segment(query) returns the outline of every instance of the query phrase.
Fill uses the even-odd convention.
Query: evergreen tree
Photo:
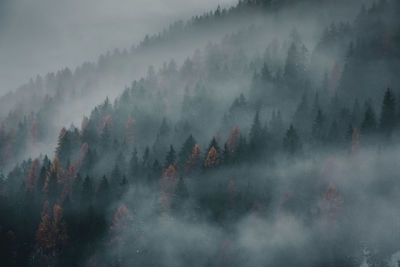
[[[319,142],[323,141],[324,135],[324,129],[325,119],[321,109],[318,109],[317,114],[314,120],[312,127],[312,135],[315,141]]]
[[[372,134],[375,133],[376,129],[377,126],[375,113],[372,106],[370,102],[369,102],[367,103],[366,104],[366,110],[364,116],[364,118],[361,125],[361,134],[367,136]]]
[[[209,153],[212,148],[214,148],[219,155],[220,153],[220,148],[218,143],[215,137],[214,136],[210,143],[208,147],[207,153],[206,156]]]
[[[105,210],[105,209],[110,202],[111,198],[110,193],[110,189],[108,181],[106,177],[107,176],[103,176],[97,188],[95,198],[95,203],[98,210]]]
[[[130,160],[129,161],[129,173],[134,177],[139,174],[140,170],[139,160],[138,155],[136,148],[135,148],[133,152]]]
[[[167,168],[171,165],[174,165],[176,162],[176,153],[172,145],[170,145],[170,149],[166,156],[164,167]]]
[[[394,128],[395,128],[396,118],[396,108],[395,97],[391,89],[387,89],[383,101],[381,114],[380,121],[380,128],[382,132],[383,133],[387,136],[391,135]]]
[[[252,154],[257,157],[262,153],[265,152],[266,146],[266,134],[262,126],[261,125],[259,117],[259,112],[257,111],[254,118],[253,123],[250,130],[249,137],[249,143],[251,151],[255,154]]]
[[[104,126],[104,127],[100,136],[100,144],[103,151],[106,151],[110,148],[111,144],[111,135],[108,123],[107,122]]]
[[[293,125],[290,125],[289,129],[287,131],[283,141],[284,150],[291,155],[293,155],[299,153],[301,149],[301,144],[300,139]]]
[[[193,151],[194,146],[196,145],[196,141],[192,135],[190,135],[185,141],[179,153],[178,158],[179,167],[182,168],[185,166],[191,155]]]
[[[81,206],[83,207],[87,207],[91,205],[92,203],[94,190],[93,189],[93,184],[91,178],[88,176],[86,176],[82,185],[81,198]]]

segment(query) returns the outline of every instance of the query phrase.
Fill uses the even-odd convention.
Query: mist
[[[85,61],[95,61],[99,55],[115,48],[123,49],[139,43],[148,34],[157,33],[167,25],[177,20],[187,20],[193,15],[209,11],[219,5],[228,6],[237,2],[233,0],[210,1],[185,1],[175,0],[161,1],[157,0],[152,2],[137,0],[119,0],[115,2],[87,0],[81,1],[75,0],[66,2],[62,1],[40,0],[36,1],[20,0],[14,1],[2,0],[0,6],[0,59],[2,63],[0,69],[0,94],[2,95],[16,88],[37,75],[43,75],[49,72],[67,67],[74,68]]]
[[[400,155],[400,18],[400,3],[395,0],[320,1],[316,0],[253,0],[192,3],[180,1],[147,3],[139,1],[102,2],[76,1],[65,3],[41,0],[37,3],[2,1],[1,31],[8,38],[0,41],[6,64],[1,65],[5,75],[4,83],[15,84],[16,90],[5,89],[0,101],[0,263],[6,266],[289,266],[398,267],[400,262],[400,188],[398,160]]]

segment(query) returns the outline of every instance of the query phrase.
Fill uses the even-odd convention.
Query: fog
[[[274,0],[248,0],[232,3],[207,2],[196,5],[181,1],[154,3],[154,9],[144,2],[96,3],[90,1],[62,3],[42,0],[42,4],[1,2],[11,12],[2,12],[2,31],[11,38],[1,44],[17,55],[16,60],[6,59],[18,69],[19,89],[0,97],[0,258],[5,266],[216,266],[399,267],[400,187],[398,160],[400,155],[400,53],[400,3],[395,0],[364,1]],[[41,63],[35,68],[42,76],[23,75],[34,60]],[[32,56],[25,60],[21,50]],[[25,62],[24,68],[18,66],[18,61]]]
[[[0,0],[0,94],[2,95],[16,88],[38,74],[42,75],[66,67],[73,68],[85,61],[95,61],[101,53],[118,48],[127,48],[138,43],[148,34],[153,34],[161,31],[164,27],[177,20],[185,20],[194,15],[209,11],[219,5],[228,6],[237,2],[233,0],[207,0],[203,1],[161,0],[146,1],[142,0],[119,0],[115,1],[97,0],[73,0],[69,1],[37,0]]]

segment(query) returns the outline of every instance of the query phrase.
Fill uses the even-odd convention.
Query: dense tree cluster
[[[363,199],[337,182],[336,163],[329,155],[337,153],[350,158],[369,150],[383,151],[399,143],[400,129],[399,69],[400,25],[395,11],[400,11],[398,1],[380,1],[368,9],[363,8],[354,23],[332,24],[326,29],[314,50],[308,49],[296,30],[282,43],[275,41],[264,45],[264,56],[254,56],[244,52],[235,40],[248,35],[241,33],[227,37],[221,44],[209,43],[203,51],[198,50],[180,65],[172,60],[157,70],[150,66],[146,76],[131,83],[114,102],[107,98],[83,119],[80,127],[72,126],[60,129],[53,159],[43,155],[30,159],[24,158],[25,151],[45,139],[51,125],[48,121],[61,98],[74,95],[82,82],[94,82],[106,67],[112,69],[112,57],[126,58],[128,51],[101,57],[97,65],[84,65],[73,73],[67,69],[32,82],[29,86],[48,93],[45,101],[32,99],[40,108],[26,117],[21,110],[9,113],[0,128],[0,166],[7,169],[21,158],[25,159],[0,176],[0,259],[7,266],[170,266],[162,261],[163,231],[168,231],[173,223],[201,224],[205,222],[229,235],[246,219],[271,221],[292,216],[319,231],[332,231],[323,246],[316,247],[317,254],[330,256],[310,258],[310,262],[298,262],[299,266],[358,266],[360,262],[355,255],[358,240],[344,245],[349,250],[344,253],[338,245],[348,236],[344,226],[352,208],[345,202]],[[238,12],[273,12],[288,5],[290,1],[246,0],[229,10],[219,8],[210,14],[193,18],[187,25],[180,22],[158,36],[146,37],[138,49],[147,49],[168,39],[173,39],[178,32],[214,24],[216,20],[234,19]],[[199,244],[187,244],[182,247],[178,266],[245,266],[251,257],[241,250],[236,241],[215,236],[213,252],[203,256],[196,249]],[[321,162],[327,157],[322,170],[306,173],[280,183],[276,178],[293,177],[288,171],[276,172],[276,166],[294,166],[301,161]],[[280,250],[271,261],[277,266],[297,264],[297,257],[286,257],[293,252],[291,247],[286,254]],[[324,53],[332,50],[335,56],[346,62],[323,58]],[[384,266],[386,255],[376,255],[376,266]],[[275,53],[284,53],[284,59],[274,59]],[[374,188],[375,195],[380,195],[383,186]],[[228,98],[223,88],[233,88]],[[322,64],[328,71],[319,70]]]

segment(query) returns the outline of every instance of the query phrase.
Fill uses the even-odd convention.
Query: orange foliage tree
[[[116,244],[120,245],[122,241],[122,239],[124,232],[125,231],[131,226],[132,216],[127,207],[123,204],[122,203],[115,213],[114,216],[111,227],[110,228],[110,244]]]
[[[176,166],[172,165],[171,164],[168,168],[163,171],[162,177],[159,182],[160,186],[161,202],[161,204],[163,211],[169,211],[171,202],[171,195],[174,194],[175,190],[178,180],[178,175],[176,170]]]
[[[99,131],[101,134],[106,126],[107,126],[109,130],[111,130],[113,125],[113,121],[111,115],[106,115],[108,116],[105,116],[101,122]]]
[[[89,119],[85,116],[84,116],[81,123],[81,132],[80,134],[82,135],[86,128],[89,121]]]
[[[197,143],[193,148],[192,154],[190,156],[186,163],[185,168],[185,172],[189,173],[190,172],[193,170],[198,169],[196,168],[200,167],[202,154],[202,151],[199,145]]]
[[[214,146],[212,146],[205,160],[204,165],[207,168],[212,168],[217,167],[220,163],[220,157],[217,151]]]
[[[26,188],[27,190],[31,190],[36,187],[36,185],[40,172],[40,163],[39,159],[36,158],[32,163],[27,180],[26,181]]]
[[[79,171],[83,163],[83,161],[86,155],[87,155],[88,149],[88,145],[85,141],[85,143],[83,143],[80,149],[79,155],[76,164],[75,162],[75,167],[76,171]]]
[[[63,211],[60,205],[54,205],[53,210],[50,209],[50,205],[47,200],[44,204],[43,209],[41,215],[41,221],[38,228],[36,236],[36,244],[40,254],[45,257],[51,258],[57,255],[65,244],[68,238],[66,224],[63,218]]]
[[[57,157],[55,157],[48,173],[46,177],[46,178],[43,189],[43,193],[47,194],[47,195],[53,202],[58,196],[58,185],[61,181],[62,170],[59,161]]]
[[[240,130],[238,126],[235,126],[231,133],[230,133],[229,137],[227,141],[227,147],[229,152],[232,153],[235,151],[239,143],[241,134]]]

